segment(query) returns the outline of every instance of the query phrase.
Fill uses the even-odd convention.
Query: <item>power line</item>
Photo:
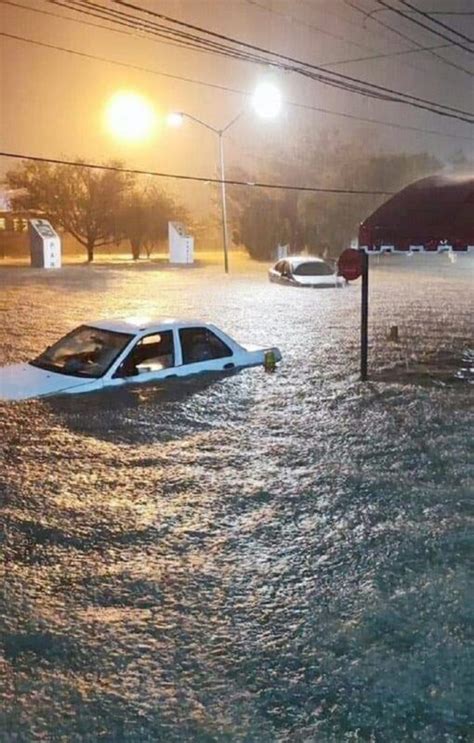
[[[432,14],[417,8],[410,3],[405,0],[399,0],[403,5],[409,8],[416,13],[428,19],[432,23],[437,25],[445,29],[450,33],[457,36],[471,44],[472,44],[474,40],[458,31],[442,21],[432,17]]]
[[[75,161],[53,158],[48,158],[24,154],[0,151],[0,157],[4,157],[58,165],[81,167],[96,170],[102,170],[137,175],[142,175],[172,179],[199,182],[210,184],[221,184],[279,190],[285,190],[306,192],[327,193],[346,195],[360,195],[381,196],[392,195],[395,192],[370,190],[312,187],[306,186],[298,186],[287,184],[276,184],[261,182],[253,182],[230,179],[221,179],[210,177],[204,177],[128,168],[112,165],[104,165],[82,161]]]
[[[282,12],[269,7],[255,0],[245,0],[245,2],[254,7],[260,8],[266,12],[292,21],[309,29],[318,33],[327,35],[359,48],[368,50],[371,48],[352,41],[343,36],[337,35],[320,28],[293,15]],[[380,53],[354,58],[325,63],[321,63],[321,67],[329,67],[352,63],[388,58],[396,56],[403,56],[407,54],[417,54],[423,51],[428,51],[447,48],[452,44],[439,44],[432,46],[420,47],[413,49],[391,52]],[[405,65],[417,69],[422,69],[409,65]]]
[[[370,16],[381,27],[390,32],[390,35],[395,34],[416,45],[421,50],[421,44],[398,31],[391,26],[373,17],[375,13],[386,12],[385,8],[379,8],[374,11],[367,12],[353,4],[348,0],[341,0],[344,4],[362,14],[365,18],[364,23]],[[332,4],[324,8],[325,15],[332,15],[345,25],[358,26],[356,22],[346,15],[335,12]],[[472,73],[465,68],[446,59],[434,51],[429,51],[430,54],[445,65],[466,73],[472,77]],[[313,0],[299,0],[299,2],[314,9]],[[422,69],[411,64],[405,63],[414,69]],[[466,11],[465,15],[474,15],[474,12]],[[444,11],[437,11],[441,16]],[[461,16],[464,13],[460,11]],[[384,36],[388,37],[385,32]],[[424,72],[426,75],[426,68]]]
[[[201,86],[250,98],[250,93],[244,90],[202,80],[194,78],[190,78],[108,58],[52,44],[5,32],[0,32],[1,36],[14,40],[69,54],[94,61],[98,61],[142,72]],[[335,111],[294,101],[287,101],[287,104],[293,107],[339,117],[346,118],[366,123],[398,129],[418,132],[431,135],[463,140],[473,142],[474,138],[466,135],[446,133],[424,128],[392,122],[388,122],[368,117],[363,117],[348,113]]]
[[[140,31],[145,34],[151,34],[155,37],[166,40],[158,42],[171,44],[170,39],[174,41],[174,46],[200,52],[211,53],[217,49],[217,45],[206,46],[199,38],[192,39],[189,34],[177,33],[171,33],[172,30],[165,27],[158,29],[154,24],[142,19],[138,19],[111,8],[107,8],[91,3],[90,5],[80,0],[46,0],[51,4],[86,15],[86,16],[108,21],[132,30],[135,34]],[[231,55],[237,58],[242,58],[241,54],[236,51]],[[215,50],[209,47],[214,46]]]
[[[474,11],[444,11],[434,10],[424,11],[427,13],[431,16],[432,15],[436,15],[467,16],[474,15]]]
[[[364,16],[363,26],[368,19],[372,20],[378,25],[388,30],[399,37],[415,45],[420,52],[423,48],[423,45],[418,42],[387,23],[374,16],[374,12],[387,10],[387,8],[381,7],[374,11],[366,12],[348,0],[343,0],[346,6],[353,8]],[[442,56],[434,50],[428,50],[431,55],[432,56],[444,64],[467,74],[472,77],[474,73],[462,66],[449,60]]]
[[[173,38],[173,34],[178,34],[180,43],[186,48],[213,53],[220,53],[233,58],[260,64],[276,64],[273,60],[264,59],[250,55],[239,50],[213,42],[209,45],[209,40],[184,32],[174,30],[169,27],[145,21],[135,16],[101,6],[88,0],[49,0],[49,2],[72,10],[103,19],[126,26],[136,31],[137,22],[142,30],[150,33],[155,37]],[[330,83],[318,77],[318,81],[351,91],[363,94],[368,92],[356,88],[334,82]],[[372,91],[369,96],[379,99],[401,101]],[[296,70],[307,77],[311,77],[307,71]],[[287,65],[284,69],[291,70]]]
[[[290,20],[320,34],[324,35],[362,49],[369,49],[369,48],[354,41],[349,40],[345,37],[321,28],[311,23],[304,21],[296,16],[279,11],[269,7],[255,0],[245,0],[246,3],[252,6],[262,9],[267,12]]]
[[[207,50],[214,53],[222,53],[226,56],[267,65],[271,64],[275,65],[274,61],[269,60],[266,58],[251,56],[247,53],[241,51],[234,48],[213,42],[209,45],[209,40],[184,32],[174,30],[167,26],[153,24],[135,16],[105,8],[87,0],[48,0],[54,4],[83,13],[90,15],[93,10],[93,16],[127,26],[136,31],[137,22],[141,29],[149,32],[154,36],[169,38],[178,35],[180,42],[191,48],[196,49],[196,43],[200,50]],[[299,71],[309,77],[308,71]],[[371,96],[380,98],[381,94]],[[387,101],[387,95],[382,98]],[[353,92],[362,92],[357,89]],[[341,87],[333,82],[336,87]],[[287,65],[284,69],[290,69]]]
[[[408,54],[417,54],[425,51],[429,52],[446,65],[454,68],[465,73],[472,77],[473,73],[460,65],[447,60],[439,54],[435,54],[435,50],[444,49],[454,45],[451,43],[438,44],[433,46],[424,46],[416,42],[402,34],[394,31],[391,27],[386,24],[380,23],[381,26],[393,31],[398,35],[412,43],[416,43],[416,48],[395,52],[390,52],[383,54],[379,54],[322,64],[323,67],[332,67],[351,62],[353,63],[375,59],[389,58],[393,56],[404,56]],[[244,0],[250,5],[261,9],[267,12],[287,19],[320,33],[329,33],[312,24],[306,22],[296,16],[287,14],[270,8],[256,0]],[[345,3],[361,12],[365,15],[365,19],[373,17],[373,14],[384,10],[383,7],[367,13],[349,3]],[[357,46],[361,48],[369,49],[369,47],[353,43],[345,37],[332,34],[330,35],[336,38]],[[412,64],[401,62],[406,66],[416,70],[420,70],[425,74],[425,70]]]
[[[195,30],[223,41],[211,42],[210,48],[215,53],[225,56],[231,56],[255,63],[275,66],[285,70],[297,73],[321,83],[347,91],[374,98],[408,105],[452,118],[457,118],[468,123],[474,123],[474,114],[442,104],[361,80],[347,75],[325,70],[320,66],[278,53],[253,44],[188,23],[174,19],[170,17],[121,0],[112,0],[117,4],[183,27]],[[202,44],[209,42],[204,38],[188,33],[188,39],[197,40]],[[252,51],[250,52],[240,51],[222,42],[227,42]],[[163,29],[169,34],[173,32],[172,28],[156,24],[156,28]],[[132,21],[141,22],[136,16],[128,16]],[[87,1],[87,7],[101,7]],[[174,30],[182,38],[186,36],[184,32]],[[262,57],[262,53],[271,57]],[[76,3],[81,0],[71,0]],[[59,0],[50,0],[51,3]],[[258,57],[254,52],[258,52]]]
[[[91,60],[103,62],[134,70],[164,77],[189,83],[196,84],[223,91],[245,95],[249,95],[244,91],[218,84],[211,83],[196,79],[156,70],[154,69],[120,61],[101,56],[96,55],[41,41],[6,32],[0,32],[0,35],[7,38],[70,54]],[[304,105],[295,103],[290,105]],[[6,0],[0,0],[1,3]],[[120,30],[116,32],[122,33]]]
[[[417,54],[421,52],[448,48],[451,45],[445,44],[441,44],[433,46],[425,47],[421,46],[406,50],[392,52],[382,53],[371,55],[332,62],[321,63],[321,67],[327,67],[338,66],[351,63],[355,63],[365,61],[370,61],[378,59],[386,59],[400,56],[404,56],[408,54]],[[413,67],[413,69],[422,69]]]
[[[69,17],[62,14],[47,10],[33,7],[9,0],[0,0],[1,4],[19,8],[51,17],[76,23],[128,36],[132,35],[131,34],[121,29],[113,28],[109,26],[82,19]],[[181,45],[176,43],[163,41],[158,41],[155,43],[160,43],[166,46],[181,48]]]
[[[210,53],[221,53],[227,56],[245,61],[254,62],[261,64],[277,66],[274,62],[266,58],[251,56],[247,53],[236,50],[228,46],[218,45],[214,43],[209,47],[208,41],[199,37],[174,31],[168,27],[155,24],[151,24],[148,22],[145,27],[146,31],[155,36],[162,37],[164,33],[166,38],[170,38],[170,34],[177,33],[179,34],[181,44],[185,44],[185,46],[194,50],[207,51]],[[143,20],[127,14],[119,13],[119,17],[117,17],[117,11],[112,11],[116,14],[111,17],[109,10],[93,3],[87,3],[86,8],[83,7],[79,9],[74,5],[79,5],[84,6],[84,0],[47,0],[51,3],[89,15],[91,15],[91,6],[101,14],[93,13],[94,17],[105,18],[111,21],[135,30],[137,21],[143,30]],[[182,38],[192,40],[194,44],[188,43],[186,45]],[[69,5],[65,5],[65,2],[73,3],[73,8]],[[309,75],[301,70],[301,74]],[[283,69],[290,69],[288,66]],[[200,46],[195,46],[199,42]]]
[[[321,70],[321,64],[319,66],[289,57],[277,53],[270,50],[263,49],[254,45],[250,45],[245,42],[231,38],[191,24],[187,24],[181,21],[150,11],[120,0],[111,0],[119,5],[140,10],[144,13],[162,18],[174,23],[202,31],[207,34],[217,38],[228,39],[243,46],[274,55],[281,59],[287,59],[291,62],[295,62],[317,70]],[[364,82],[354,78],[329,71],[335,77],[353,82],[364,84]],[[365,84],[374,88],[382,89],[386,91],[387,89],[372,83],[365,83]],[[88,5],[94,4],[89,0],[71,0],[74,2],[84,2]],[[401,94],[397,91],[390,91],[406,97],[414,97],[403,93]],[[295,71],[303,72],[300,69]]]
[[[106,25],[71,17],[18,3],[11,0],[0,0],[0,3],[42,14],[52,17],[101,29],[125,35],[131,35],[122,29],[112,28]],[[381,58],[388,58],[394,56],[402,56],[412,53],[418,53],[424,51],[432,51],[438,49],[448,48],[451,44],[443,44],[427,47],[418,44],[417,49],[399,51],[389,53],[369,55],[365,57],[361,57],[322,64],[321,67],[326,67]],[[297,22],[321,33],[332,36],[362,49],[371,49],[369,47],[352,42],[346,38],[341,36],[337,36],[317,27],[300,20],[293,16],[289,16]],[[278,12],[252,0],[245,0],[250,4],[281,16],[286,17],[285,14]],[[439,55],[434,55],[447,64],[467,73],[471,75],[473,74],[458,65],[449,62]],[[162,40],[156,42],[164,45],[173,46],[177,48],[182,48],[182,44]],[[208,50],[197,48],[193,50],[203,53],[210,53]],[[78,13],[77,9],[69,8],[69,6],[63,6],[61,2],[57,2],[62,7],[66,7]],[[415,69],[421,69],[409,64],[405,66]],[[365,16],[370,18],[373,13],[378,11],[373,11]],[[371,120],[362,118],[363,122]],[[104,17],[99,15],[93,17]]]
[[[219,41],[215,41],[203,38],[187,31],[182,31],[138,17],[114,8],[107,8],[88,0],[48,0],[48,2],[88,15],[99,18],[136,30],[137,26],[142,31],[158,38],[173,39],[183,48],[210,53],[216,53],[243,61],[251,61],[267,65],[269,60],[260,56],[251,58],[248,52],[231,47]]]
[[[445,34],[432,28],[428,25],[414,18],[409,14],[396,8],[383,0],[377,0],[378,3],[387,9],[408,20],[412,23],[427,30],[434,35],[449,41],[456,46],[465,51],[471,54],[474,53],[472,49],[459,42],[452,39]]]
[[[249,95],[245,91],[203,81],[163,72],[135,65],[128,64],[106,58],[88,54],[74,50],[12,34],[3,33],[2,35],[16,40],[49,48],[88,58],[134,69],[141,71],[187,82],[243,95]],[[472,141],[472,138],[463,135],[449,134],[429,129],[380,120],[369,117],[364,117],[300,103],[289,101],[290,105],[304,109],[364,122],[404,130],[418,131],[423,133]],[[43,13],[74,22],[96,26],[117,33],[128,34],[120,29],[116,29],[82,20],[44,11],[7,0],[0,0],[1,2],[28,10]]]
[[[440,15],[447,16],[445,15],[456,16],[474,16],[474,11],[445,11],[430,10],[423,12],[430,17],[434,15]],[[386,9],[380,8],[374,9],[366,13],[366,17],[372,17],[376,14],[384,11]],[[407,11],[407,13],[414,13],[421,12],[417,9],[412,11]],[[248,2],[252,2],[254,0],[245,0]],[[452,27],[448,27],[452,30]]]
[[[106,25],[72,17],[38,8],[33,7],[9,0],[0,0],[0,3],[56,18],[97,28],[115,33],[119,33],[125,35],[131,35],[126,31],[111,27]],[[327,67],[377,59],[388,58],[394,56],[403,56],[407,54],[446,48],[450,46],[449,44],[438,44],[432,46],[393,52],[374,54],[356,58],[341,60],[334,62],[322,63],[321,67]],[[331,36],[347,43],[358,47],[362,49],[370,49],[370,47],[358,44],[349,40],[345,37],[335,35],[299,20],[292,16],[291,17],[297,22],[314,29],[321,33]],[[251,0],[245,0],[250,4],[281,16],[286,17],[285,14],[273,10]],[[181,48],[181,44],[163,41],[157,42],[166,45]],[[204,49],[197,49],[194,51],[200,51],[206,53],[210,53]],[[67,7],[74,12],[78,12],[77,9]],[[55,4],[63,6],[61,2]]]

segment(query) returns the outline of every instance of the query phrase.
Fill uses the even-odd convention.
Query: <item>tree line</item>
[[[230,186],[228,190],[234,241],[244,245],[251,256],[257,259],[270,260],[274,258],[276,246],[289,244],[291,253],[298,253],[305,249],[312,253],[336,257],[350,244],[351,238],[357,237],[359,224],[378,206],[386,200],[388,196],[357,194],[312,193],[285,190],[245,189]],[[359,190],[395,192],[417,179],[434,173],[442,169],[442,163],[428,153],[402,154],[373,150],[359,137],[343,140],[334,132],[326,131],[306,146],[300,142],[298,149],[303,155],[289,160],[281,159],[270,163],[264,173],[259,169],[258,180],[276,183],[282,182],[298,186],[313,186]],[[230,171],[230,177],[250,181],[256,180],[256,174],[234,169]]]
[[[42,214],[54,224],[71,234],[86,250],[88,262],[93,261],[95,250],[101,246],[120,243],[125,240],[129,242],[133,259],[137,260],[144,250],[149,258],[153,246],[167,237],[169,220],[188,220],[188,211],[168,194],[155,186],[145,187],[132,174],[117,170],[91,169],[79,161],[73,165],[53,164],[25,161],[16,169],[6,173],[6,184],[12,194],[10,201],[13,209]],[[117,168],[124,167],[121,163],[113,161],[107,164]]]
[[[190,221],[190,215],[186,208],[158,186],[145,187],[134,175],[119,171],[90,169],[79,161],[73,166],[26,162],[6,175],[6,182],[12,194],[12,208],[41,213],[71,234],[86,248],[88,261],[93,261],[95,248],[128,240],[134,260],[144,252],[149,256],[154,245],[167,237],[168,220]],[[231,186],[227,188],[229,225],[234,243],[245,247],[251,258],[272,261],[278,244],[289,244],[292,254],[307,248],[309,252],[336,257],[357,235],[359,223],[388,197],[355,193],[350,195]],[[305,186],[395,192],[416,179],[439,171],[444,165],[429,153],[400,154],[374,148],[361,134],[348,139],[331,130],[325,130],[308,142],[296,141],[294,155],[271,160],[256,173],[236,166],[229,168],[229,178],[247,182],[261,181]],[[207,248],[220,248],[222,244],[220,187],[211,185],[211,207],[203,219],[192,225]],[[460,151],[451,162],[457,169],[472,166]],[[110,162],[112,166],[123,167],[120,163]]]

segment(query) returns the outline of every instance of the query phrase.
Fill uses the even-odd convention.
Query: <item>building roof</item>
[[[375,210],[361,225],[359,233],[359,245],[369,252],[377,252],[388,246],[399,252],[405,252],[414,249],[436,252],[450,246],[455,250],[466,250],[474,245],[474,174],[459,176],[438,175],[421,179],[404,188]]]

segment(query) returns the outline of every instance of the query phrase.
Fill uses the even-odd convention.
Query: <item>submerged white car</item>
[[[18,400],[62,394],[83,393],[133,383],[138,383],[182,377],[205,372],[217,372],[264,364],[269,360],[271,365],[282,359],[279,349],[270,347],[242,346],[212,324],[191,321],[165,320],[160,321],[102,320],[80,326],[49,347],[31,362],[0,367],[0,400]]]
[[[338,275],[336,270],[328,263],[319,257],[307,256],[291,256],[287,258],[279,261],[269,270],[269,277],[270,281],[278,283],[297,286],[314,287],[322,288],[327,287],[345,287],[346,281],[343,277]]]

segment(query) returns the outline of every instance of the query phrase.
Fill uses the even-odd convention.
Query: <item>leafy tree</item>
[[[424,153],[410,155],[402,154],[374,154],[360,153],[356,142],[335,148],[331,157],[332,165],[324,180],[328,187],[394,192],[418,178],[439,170],[440,164],[435,158]],[[320,252],[326,247],[333,256],[337,256],[357,234],[360,222],[389,197],[384,195],[342,194],[319,193],[317,194],[301,194],[299,201],[299,217],[302,222],[305,236],[305,245],[311,252]]]
[[[229,187],[230,214],[235,231],[252,256],[267,259],[272,258],[284,223],[292,252],[298,252],[305,248],[316,253],[337,256],[357,233],[360,222],[388,197],[362,194],[313,193],[293,191],[260,191]],[[321,133],[318,139],[298,148],[305,156],[298,160],[273,162],[259,175],[237,172],[239,179],[250,181],[286,182],[297,186],[320,185],[324,188],[338,188],[385,191],[396,191],[418,178],[438,171],[442,165],[433,157],[425,153],[410,154],[382,153],[366,147],[363,136],[343,141],[337,133],[328,130]]]
[[[186,210],[174,201],[170,196],[156,188],[148,190],[140,191],[136,189],[128,192],[117,214],[116,229],[117,236],[122,239],[126,239],[130,241],[133,259],[138,261],[142,248],[145,248],[148,259],[151,255],[153,245],[166,238],[168,233],[168,221],[173,220],[189,221]]]
[[[465,173],[469,174],[474,172],[474,155],[467,156],[462,149],[456,149],[447,159],[448,165],[451,169],[457,173]]]
[[[285,216],[281,201],[276,200],[264,192],[259,192],[252,197],[242,211],[240,219],[240,228],[238,235],[240,241],[246,248],[252,258],[270,260],[274,257],[275,248],[279,244],[285,244],[289,242],[291,234],[290,220]]]
[[[87,168],[79,159],[75,165],[51,165],[46,163],[25,161],[18,169],[7,173],[6,180],[9,188],[16,193],[11,200],[13,208],[43,212],[50,219],[75,237],[77,241],[86,248],[88,262],[93,261],[95,248],[116,241],[116,212],[125,195],[133,186],[134,176],[122,172]],[[120,163],[111,161],[110,166],[120,167]]]

